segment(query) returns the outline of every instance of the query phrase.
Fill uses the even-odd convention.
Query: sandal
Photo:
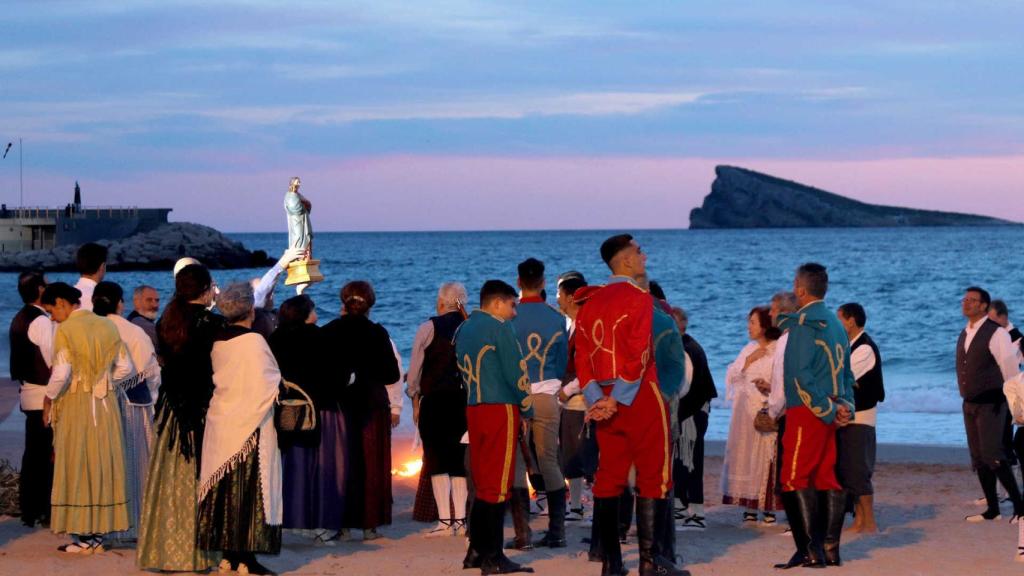
[[[325,546],[330,546],[332,547],[337,545],[336,535],[335,531],[323,529],[325,530],[316,530],[312,536],[314,545]]]
[[[771,526],[775,525],[776,521],[776,517],[774,513],[768,512],[764,512],[762,519],[762,523],[767,526]]]
[[[92,548],[87,544],[83,542],[71,542],[60,546],[56,549],[60,552],[70,554],[88,555],[92,553]]]
[[[743,521],[742,519],[744,525],[751,524],[757,524],[757,512],[744,512],[743,515]]]
[[[433,537],[448,536],[452,534],[453,524],[451,520],[442,519],[439,520],[437,525],[424,534],[425,537]]]

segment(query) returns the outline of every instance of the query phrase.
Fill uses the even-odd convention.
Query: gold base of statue
[[[324,281],[324,277],[319,270],[318,266],[321,261],[314,259],[309,260],[299,260],[289,263],[287,270],[287,277],[284,284],[288,286],[299,284],[306,284]]]

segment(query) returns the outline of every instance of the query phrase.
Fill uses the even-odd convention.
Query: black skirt
[[[282,527],[267,525],[260,480],[258,440],[259,429],[255,433],[257,447],[222,478],[200,503],[198,516],[197,539],[199,548],[207,550],[217,550],[229,552],[247,552],[265,554],[280,554]]]
[[[466,393],[460,390],[433,393],[421,399],[418,428],[423,442],[424,458],[424,471],[430,475],[446,474],[460,477],[465,476],[465,445],[460,442],[467,430],[466,411]]]

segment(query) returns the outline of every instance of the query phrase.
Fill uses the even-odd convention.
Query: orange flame
[[[398,468],[391,471],[392,475],[406,478],[418,475],[423,465],[422,459],[414,459],[405,462]]]

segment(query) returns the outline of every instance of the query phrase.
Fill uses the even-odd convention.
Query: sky
[[[0,199],[10,205],[65,205],[79,180],[86,205],[172,206],[172,219],[197,222],[233,232],[286,230],[281,201],[291,176],[301,176],[317,230],[682,228],[709,190],[717,164],[740,165],[870,202],[988,214],[1024,222],[1024,3],[1015,0],[680,2],[553,2],[269,0],[202,2],[195,0],[6,1],[0,17],[0,146],[15,144],[0,165]]]

